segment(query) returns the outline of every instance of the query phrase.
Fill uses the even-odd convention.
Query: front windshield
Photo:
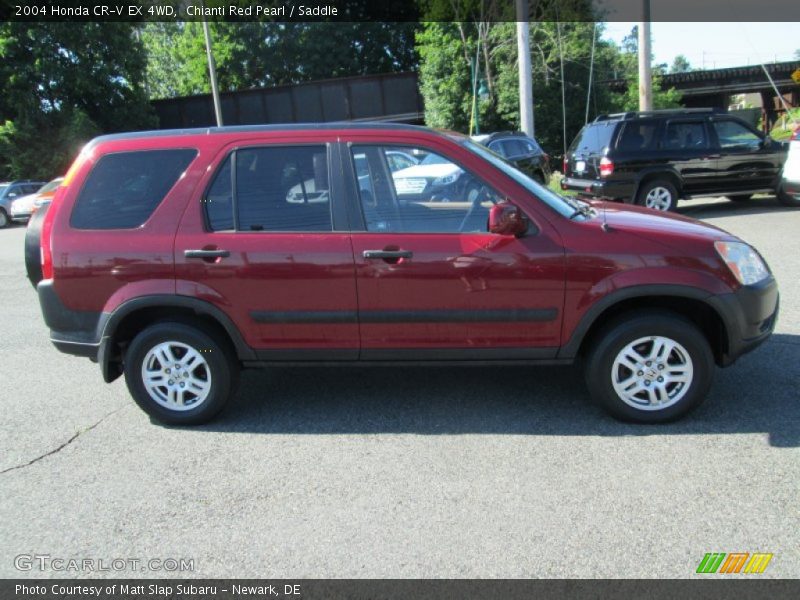
[[[564,217],[572,217],[581,205],[576,201],[563,197],[553,192],[546,187],[538,183],[510,164],[497,154],[486,148],[466,138],[461,144],[467,149],[483,158],[502,171]]]

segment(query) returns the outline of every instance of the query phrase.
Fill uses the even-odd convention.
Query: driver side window
[[[371,232],[415,233],[487,233],[488,214],[492,205],[501,201],[502,197],[473,174],[441,155],[423,148],[415,148],[363,145],[353,145],[350,150],[358,184],[358,192],[367,230]],[[393,159],[401,153],[411,158],[412,163],[403,168],[393,169]]]

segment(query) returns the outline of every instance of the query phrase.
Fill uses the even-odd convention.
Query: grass
[[[795,125],[791,117],[793,117],[800,124],[800,108],[789,109],[790,116],[788,115],[778,120],[776,124],[770,132],[770,136],[774,139],[779,140],[787,140],[793,133]]]

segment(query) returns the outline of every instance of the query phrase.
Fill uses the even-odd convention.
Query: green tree
[[[670,73],[681,73],[686,72],[694,70],[687,58],[683,55],[677,55],[674,59],[672,64],[669,70]]]
[[[4,92],[0,99],[0,119],[3,123],[0,147],[0,169],[5,177],[28,177],[47,178],[63,173],[80,146],[97,133],[136,129],[153,126],[154,122],[143,86],[145,63],[141,47],[130,25],[121,23],[36,23],[6,22],[0,24],[0,84]]]
[[[355,22],[351,23],[307,22],[284,23],[264,22],[232,23],[209,23],[220,88],[225,91],[286,84],[345,76],[413,70],[417,63],[414,40],[417,23],[383,23]],[[147,79],[151,99],[206,93],[209,88],[204,38],[201,23],[191,22],[177,24],[149,23],[144,26],[142,37],[147,55]]]

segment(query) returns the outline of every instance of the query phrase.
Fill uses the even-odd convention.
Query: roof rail
[[[632,111],[621,113],[605,114],[596,116],[595,122],[600,122],[610,120],[627,120],[646,117],[689,114],[705,114],[726,113],[728,109],[708,107],[710,108],[684,108],[664,109],[645,111]]]

